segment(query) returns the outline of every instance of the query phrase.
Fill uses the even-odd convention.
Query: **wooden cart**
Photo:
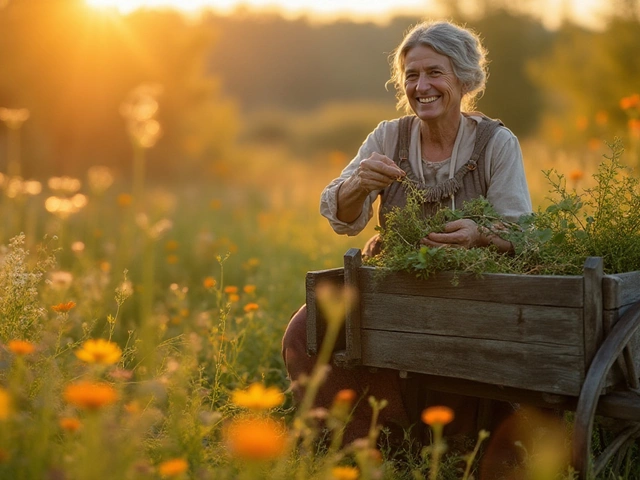
[[[460,275],[455,283],[452,273],[441,273],[425,280],[408,273],[377,275],[374,268],[362,265],[360,249],[350,249],[344,256],[344,268],[310,272],[306,275],[308,312],[307,345],[310,354],[317,353],[324,326],[315,298],[316,286],[323,282],[343,283],[356,289],[359,299],[346,316],[343,336],[332,361],[345,366],[364,366],[396,369],[402,377],[409,372],[424,374],[430,389],[559,409],[575,411],[572,444],[572,463],[582,479],[596,476],[613,457],[621,455],[640,435],[639,345],[640,335],[640,271],[604,276],[601,258],[591,257],[586,260],[582,276],[543,276],[506,274]],[[619,420],[624,427],[595,460],[591,445],[595,415]]]

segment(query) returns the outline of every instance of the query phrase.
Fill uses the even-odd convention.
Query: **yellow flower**
[[[333,467],[331,471],[332,479],[337,480],[358,480],[360,473],[357,467],[345,466],[337,466]]]
[[[430,425],[445,425],[451,422],[454,418],[454,413],[452,409],[448,407],[444,406],[435,406],[424,409],[421,415],[421,418],[424,423]]]
[[[103,339],[92,339],[85,341],[81,349],[76,352],[76,356],[81,360],[88,363],[95,363],[104,365],[108,365],[117,363],[121,357],[122,353],[120,347],[116,344]]]
[[[244,306],[244,311],[248,313],[251,312],[255,311],[259,309],[259,305],[256,303],[249,303]]]
[[[76,306],[76,303],[72,301],[68,301],[70,302],[63,302],[58,304],[51,307],[55,312],[61,313],[65,313],[69,311]]]
[[[118,394],[112,386],[106,383],[99,382],[95,383],[86,381],[82,381],[77,383],[68,385],[65,389],[64,396],[66,402],[81,408],[89,410],[97,410],[105,406],[115,403],[118,398]]]
[[[59,424],[62,429],[72,433],[77,431],[81,427],[81,423],[79,419],[74,417],[63,417],[59,419]]]
[[[251,294],[255,292],[257,286],[249,284],[243,287],[243,291],[248,294]]]
[[[261,383],[254,383],[246,390],[237,390],[232,393],[232,401],[235,405],[253,410],[264,410],[276,407],[280,405],[284,402],[284,395],[278,388],[274,387],[265,388]]]
[[[166,477],[172,477],[180,475],[188,470],[188,463],[185,459],[181,458],[176,458],[167,460],[159,464],[158,470],[161,476]]]
[[[246,460],[256,460],[265,461],[272,460],[278,457],[285,451],[286,443],[286,431],[282,424],[268,417],[266,418],[247,418],[235,420],[225,429],[224,434],[229,452],[235,458]]]
[[[7,391],[1,388],[0,389],[0,421],[5,420],[8,418],[11,412],[11,399]]]
[[[217,283],[215,279],[214,278],[209,276],[204,279],[203,284],[205,288],[210,289],[215,287]]]
[[[31,353],[35,350],[35,346],[31,343],[26,341],[20,340],[11,340],[8,344],[8,348],[13,354],[21,356],[26,355]]]

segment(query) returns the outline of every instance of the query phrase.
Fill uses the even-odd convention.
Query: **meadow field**
[[[282,148],[265,146],[240,150],[231,162],[216,165],[214,180],[165,185],[149,181],[133,186],[106,167],[91,167],[84,178],[61,176],[38,181],[3,175],[0,211],[0,340],[0,479],[276,478],[423,478],[439,470],[440,478],[471,478],[462,460],[433,469],[435,448],[411,456],[385,450],[376,428],[361,444],[341,448],[339,432],[353,399],[337,400],[331,412],[332,441],[325,452],[317,445],[317,414],[306,404],[294,409],[280,351],[281,337],[291,314],[304,302],[305,272],[340,266],[346,249],[361,246],[374,231],[373,225],[357,237],[337,236],[318,212],[319,193],[349,160],[342,151],[303,162]],[[546,192],[542,168],[557,168],[576,184],[586,183],[601,154],[595,147],[589,156],[552,153],[539,144],[523,144],[532,194],[537,205],[543,205]],[[532,478],[571,478],[564,463],[541,464],[531,455]],[[137,187],[140,196],[137,200],[130,192]],[[328,303],[340,301],[335,291]]]
[[[306,272],[342,266],[347,249],[362,246],[375,231],[374,221],[358,237],[337,236],[318,212],[320,192],[354,156],[365,136],[379,121],[397,116],[392,92],[384,88],[388,75],[387,56],[416,18],[398,17],[383,23],[340,21],[325,24],[239,9],[234,15],[205,14],[197,21],[171,9],[143,9],[125,15],[78,0],[0,0],[0,47],[4,69],[0,79],[0,480],[292,479],[342,480],[483,479],[482,464],[490,456],[492,432],[479,432],[466,451],[448,454],[442,430],[457,412],[436,406],[421,415],[434,437],[429,447],[407,441],[392,447],[374,419],[368,437],[342,446],[343,428],[356,401],[367,402],[376,413],[384,407],[384,399],[354,398],[354,391],[342,390],[329,410],[313,409],[313,399],[326,371],[331,343],[326,344],[300,404],[294,404],[281,353],[281,339],[290,317],[304,303]],[[491,81],[477,108],[503,120],[520,138],[534,208],[546,208],[549,186],[543,172],[553,168],[564,177],[568,190],[589,188],[609,143],[621,136],[626,149],[622,160],[636,172],[640,165],[640,96],[637,92],[639,17],[629,14],[637,2],[621,2],[601,30],[582,28],[568,20],[552,32],[531,16],[498,1],[486,1],[481,12],[467,17],[454,1],[449,16],[480,31],[491,54]],[[574,478],[566,458],[571,417],[549,425],[534,411],[520,409],[522,464],[504,474],[506,479],[563,480]],[[324,290],[319,297],[333,332],[340,326],[348,293]],[[640,479],[636,446],[619,470],[623,479]],[[615,478],[608,469],[601,479]]]

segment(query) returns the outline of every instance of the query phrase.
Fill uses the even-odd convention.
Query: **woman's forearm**
[[[357,176],[351,176],[342,183],[339,188],[337,198],[337,210],[336,215],[339,220],[346,223],[350,223],[356,220],[362,213],[364,203],[369,194],[369,192],[361,186]]]

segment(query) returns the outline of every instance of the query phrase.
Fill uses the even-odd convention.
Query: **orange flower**
[[[123,193],[118,195],[117,200],[117,204],[121,207],[126,207],[132,204],[133,200],[133,198],[131,194]]]
[[[168,240],[165,244],[165,250],[168,251],[175,251],[177,250],[179,246],[179,242],[175,240]]]
[[[636,138],[640,138],[640,119],[630,119],[628,123],[629,128],[632,135]]]
[[[230,294],[229,297],[229,301],[231,302],[235,302],[239,301],[240,298],[239,295],[235,294]]]
[[[11,405],[11,398],[6,390],[0,388],[0,421],[5,420],[8,418],[12,410]]]
[[[636,108],[640,106],[640,94],[636,93],[627,97],[623,97],[620,101],[620,106],[623,110],[627,110],[632,108]]]
[[[580,169],[574,169],[568,173],[568,178],[573,181],[576,182],[580,180],[584,177],[584,172]]]
[[[187,461],[182,458],[176,458],[167,460],[159,464],[158,469],[161,476],[166,477],[174,477],[182,474],[187,471],[189,466]]]
[[[236,286],[229,285],[224,288],[224,293],[231,294],[237,294],[238,292],[238,287]]]
[[[172,265],[174,265],[178,263],[179,262],[179,258],[178,256],[174,254],[171,254],[167,256],[166,259],[167,264]]]
[[[243,291],[248,294],[253,294],[255,291],[257,286],[249,284],[243,287]]]
[[[354,401],[356,397],[356,392],[351,389],[342,389],[335,395],[334,399],[334,403],[348,404],[351,405]]]
[[[70,302],[63,302],[58,304],[51,307],[55,312],[62,313],[66,313],[76,306],[76,303],[72,301],[68,301]]]
[[[332,468],[331,473],[333,480],[356,480],[360,477],[360,473],[357,467],[347,466],[337,466]]]
[[[259,309],[259,305],[256,303],[249,303],[244,306],[244,311],[247,313],[255,311]]]
[[[209,276],[204,279],[203,284],[205,288],[210,289],[215,287],[217,283],[215,279],[213,277]]]
[[[118,398],[118,394],[112,386],[106,383],[100,382],[95,383],[87,381],[82,381],[77,383],[68,385],[65,389],[64,393],[64,397],[67,402],[78,407],[88,410],[97,410],[105,406],[115,403]]]
[[[598,151],[603,146],[603,142],[600,139],[596,138],[590,138],[587,143],[588,149],[591,151]]]
[[[609,116],[607,112],[603,110],[601,110],[596,113],[595,118],[596,124],[603,126],[607,124],[608,122]]]
[[[121,357],[122,353],[120,347],[116,344],[103,339],[92,339],[85,341],[81,349],[76,352],[76,356],[81,360],[88,363],[93,363],[105,365],[109,365],[117,363]]]
[[[231,401],[236,405],[254,410],[260,410],[269,409],[281,405],[284,400],[284,395],[278,388],[274,387],[265,388],[261,383],[254,383],[246,390],[235,390],[232,395]]]
[[[264,418],[247,418],[235,420],[225,429],[224,434],[229,452],[232,456],[239,459],[267,461],[275,459],[284,452],[286,444],[286,431],[282,424],[269,417]]]
[[[35,346],[31,343],[26,341],[20,340],[11,340],[8,344],[8,349],[16,355],[21,356],[33,353]]]
[[[63,417],[59,420],[59,424],[62,429],[72,433],[77,431],[81,427],[81,423],[79,419],[74,417]]]
[[[581,115],[576,118],[576,128],[580,131],[585,131],[588,126],[589,121],[587,117],[582,115]]]
[[[424,410],[421,415],[421,418],[424,423],[430,425],[445,425],[451,422],[454,418],[454,413],[452,409],[448,407],[444,406],[432,406],[434,407],[429,407]]]

